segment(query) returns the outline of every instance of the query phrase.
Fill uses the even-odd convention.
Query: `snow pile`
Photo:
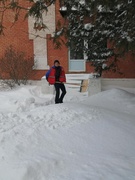
[[[120,89],[114,89],[103,92],[88,98],[86,93],[80,93],[67,87],[67,93],[64,103],[55,105],[53,95],[45,95],[41,94],[40,88],[33,86],[25,86],[11,91],[0,91],[1,104],[0,105],[0,180],[89,180],[87,179],[96,180],[102,179],[107,180],[131,180],[135,179],[135,140],[134,142],[135,134],[135,95]]]

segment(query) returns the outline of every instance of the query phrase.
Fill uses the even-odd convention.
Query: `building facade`
[[[4,27],[6,27],[4,31],[5,36],[1,35],[0,38],[0,57],[2,57],[7,47],[11,45],[16,49],[24,52],[30,57],[34,57],[33,63],[36,63],[36,67],[35,72],[31,78],[33,80],[40,80],[45,74],[48,69],[52,66],[55,59],[59,60],[64,68],[66,73],[90,73],[94,72],[94,69],[86,59],[85,54],[75,59],[72,57],[72,53],[69,48],[63,45],[61,49],[56,49],[51,38],[54,36],[54,32],[56,28],[58,20],[62,23],[64,22],[64,19],[60,12],[60,5],[58,0],[57,0],[55,4],[51,5],[47,14],[45,12],[43,16],[44,23],[48,27],[44,30],[37,27],[37,31],[34,27],[35,20],[31,17],[25,20],[24,19],[26,12],[22,10],[19,17],[18,21],[14,23],[14,12],[11,10],[6,12],[6,16],[4,16]],[[135,56],[129,53],[118,62],[118,66],[122,73],[110,71],[108,72],[103,72],[102,76],[108,78],[135,78]],[[29,3],[22,0],[22,5],[28,7],[29,7]]]

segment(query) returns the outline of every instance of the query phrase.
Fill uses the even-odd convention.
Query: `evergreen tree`
[[[125,53],[130,51],[134,52],[135,46],[135,7],[135,1],[129,0],[90,0],[82,1],[84,0],[69,1],[63,0],[63,4],[67,9],[67,14],[66,16],[69,21],[68,29],[69,33],[69,42],[74,36],[74,40],[78,41],[79,39],[83,39],[88,43],[85,43],[84,50],[87,56],[88,60],[92,62],[95,67],[95,69],[101,73],[105,66],[107,69],[111,67],[115,67],[118,57],[124,56]],[[115,57],[113,62],[109,64],[109,67],[103,65],[111,55]],[[89,17],[89,23],[86,23],[86,21]],[[80,45],[80,49],[82,48]],[[107,45],[110,44],[110,46]]]

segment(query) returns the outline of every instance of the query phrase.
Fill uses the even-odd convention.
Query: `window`
[[[70,59],[84,59],[84,51],[83,53],[84,45],[84,41],[82,40],[78,40],[80,41],[76,42],[77,40],[76,41],[72,40],[71,39],[70,48]]]
[[[78,41],[73,38],[70,43],[69,56],[69,71],[80,72],[84,72],[85,70],[85,66],[84,51],[84,41],[82,40],[78,40]]]

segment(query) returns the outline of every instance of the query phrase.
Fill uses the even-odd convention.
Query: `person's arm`
[[[64,81],[63,83],[66,83],[66,77],[65,72],[62,66],[61,70],[65,80]]]
[[[47,82],[48,80],[48,79],[51,69],[47,71],[45,75],[46,77]]]

